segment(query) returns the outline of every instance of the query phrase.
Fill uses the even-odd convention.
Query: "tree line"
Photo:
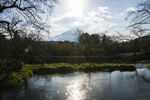
[[[45,59],[52,58],[49,60],[52,60],[54,57],[56,61],[57,60],[60,58],[70,57],[76,57],[80,58],[85,57],[85,58],[96,57],[108,57],[108,59],[111,57],[121,56],[124,57],[131,57],[131,60],[137,59],[139,60],[148,59],[148,55],[150,55],[150,46],[149,48],[150,42],[150,36],[145,36],[128,41],[117,41],[116,38],[109,36],[108,36],[105,34],[99,35],[101,34],[95,34],[83,33],[78,36],[78,42],[60,41],[36,41],[32,47],[31,47],[29,52],[28,53],[27,57],[31,58],[30,59],[29,61],[33,61],[33,59],[38,59],[37,62],[39,61],[44,62]],[[115,60],[122,60],[119,58]],[[51,61],[48,61],[47,63],[51,63]],[[65,60],[59,60],[62,62]],[[129,60],[127,59],[122,59],[125,60]],[[138,57],[140,56],[141,58]]]

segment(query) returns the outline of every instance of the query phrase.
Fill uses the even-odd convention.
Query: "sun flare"
[[[67,7],[69,11],[72,15],[78,16],[82,16],[84,8],[85,8],[85,0],[68,0],[67,5]]]
[[[87,87],[88,89],[87,84],[85,84],[83,80],[77,80],[79,79],[71,81],[67,87],[67,93],[66,91],[67,99],[68,100],[85,100],[87,96],[86,97],[87,93]]]

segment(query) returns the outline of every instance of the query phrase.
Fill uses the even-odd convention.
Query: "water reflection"
[[[28,82],[21,87],[16,89],[14,89],[1,93],[1,100],[131,100],[150,99],[150,94],[149,96],[150,90],[150,71],[144,68],[142,69],[137,69],[136,71],[132,72],[125,72],[115,71],[111,73],[107,72],[86,73],[77,73],[66,75],[51,75],[53,76],[47,75],[41,75],[32,77]]]
[[[78,79],[71,81],[67,87],[66,86],[67,90],[66,94],[67,96],[67,100],[85,100],[87,96],[86,97],[87,93],[87,84],[85,84],[83,80],[79,79]]]

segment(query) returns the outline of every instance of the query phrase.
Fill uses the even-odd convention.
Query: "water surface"
[[[145,68],[138,68],[136,71],[132,72],[122,72],[118,71],[110,72],[105,72],[85,73],[80,73],[78,72],[70,74],[62,75],[37,75],[28,80],[28,82],[21,87],[20,87],[6,91],[0,94],[1,98],[0,99],[3,100],[150,100],[150,71]]]

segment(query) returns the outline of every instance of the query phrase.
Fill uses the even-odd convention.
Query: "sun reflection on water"
[[[71,81],[67,87],[67,93],[66,91],[67,99],[68,100],[85,100],[86,98],[87,93],[88,89],[87,91],[88,85],[86,84],[85,83],[83,80],[77,80],[79,79]]]

